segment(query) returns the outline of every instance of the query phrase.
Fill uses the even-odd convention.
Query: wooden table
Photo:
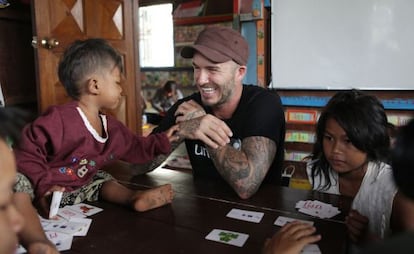
[[[298,200],[317,199],[345,209],[349,207],[349,200],[329,195],[322,195],[311,191],[297,190],[289,188],[270,185],[265,185],[249,200],[241,200],[226,183],[193,179],[192,172],[166,169],[158,169],[145,175],[133,176],[130,169],[124,165],[116,165],[107,169],[123,183],[137,189],[143,189],[168,183],[172,184],[176,194],[172,204],[150,211],[141,213],[135,212],[127,208],[104,202],[91,203],[105,210],[91,217],[93,221],[87,237],[75,237],[71,249],[68,253],[143,253],[147,254],[158,253],[260,253],[265,239],[273,235],[280,227],[272,225],[279,215],[314,221],[316,228],[323,238],[318,244],[323,253],[341,253],[345,247],[346,231],[342,214],[329,220],[323,220],[298,213],[294,207]],[[243,248],[205,240],[205,236],[213,229],[223,229],[248,234],[249,237]],[[225,216],[232,208],[236,208],[265,213],[261,223],[246,222],[229,218]]]

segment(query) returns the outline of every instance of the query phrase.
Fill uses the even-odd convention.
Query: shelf
[[[180,18],[174,19],[174,25],[178,26],[185,25],[193,25],[202,24],[213,23],[222,22],[233,21],[233,14],[227,14],[223,15],[203,16],[184,18]]]

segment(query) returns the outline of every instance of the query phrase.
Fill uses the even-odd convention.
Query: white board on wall
[[[343,89],[356,88],[370,90],[414,90],[414,0],[272,0],[271,9],[271,53],[272,86],[276,88],[299,89]]]

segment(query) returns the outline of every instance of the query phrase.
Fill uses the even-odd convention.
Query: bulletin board
[[[272,87],[276,89],[345,89],[356,88],[364,90],[414,90],[414,16],[412,12],[414,8],[414,0],[271,0],[271,55]]]

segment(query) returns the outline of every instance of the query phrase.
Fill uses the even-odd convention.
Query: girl
[[[359,244],[376,239],[381,239],[390,234],[392,230],[401,230],[408,226],[401,218],[407,200],[401,197],[394,182],[391,169],[387,162],[390,144],[390,140],[387,130],[387,118],[382,104],[376,97],[368,95],[356,90],[338,92],[332,97],[322,112],[318,121],[316,133],[317,139],[307,169],[308,176],[314,190],[348,196],[354,198],[352,208],[345,221],[349,232],[350,239],[355,243]]]

